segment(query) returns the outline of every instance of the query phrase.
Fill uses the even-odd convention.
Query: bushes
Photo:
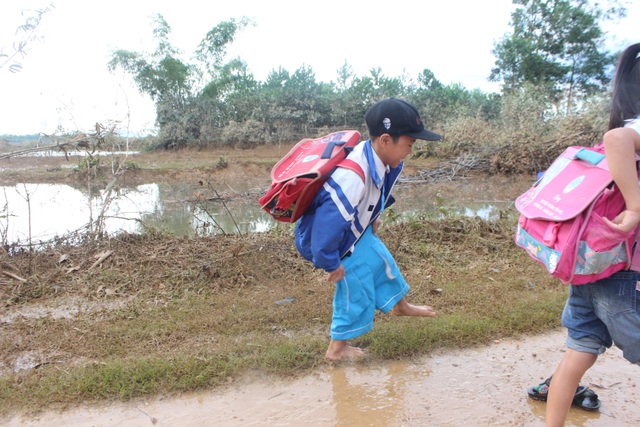
[[[604,95],[593,96],[571,113],[560,112],[561,108],[543,90],[533,85],[526,85],[505,95],[489,94],[457,97],[459,103],[450,103],[437,113],[429,111],[424,102],[413,101],[418,105],[422,105],[421,114],[432,120],[428,127],[443,134],[445,140],[437,142],[419,142],[414,151],[414,156],[472,160],[475,165],[481,164],[491,174],[530,174],[545,170],[556,156],[568,145],[592,145],[600,139],[607,126],[607,101]],[[264,105],[253,105],[253,112],[267,110],[270,114],[262,113],[263,119],[252,118],[242,121],[228,119],[232,106],[213,100],[194,99],[184,104],[167,102],[159,105],[158,116],[161,129],[158,141],[158,148],[179,148],[191,146],[202,148],[230,147],[244,149],[270,144],[293,143],[303,138],[316,136],[340,129],[351,128],[361,130],[364,139],[368,136],[361,122],[356,125],[343,122],[341,126],[326,125],[319,127],[303,123],[301,118]],[[332,105],[338,108],[339,101],[334,99]],[[458,88],[457,94],[464,95],[464,90]]]
[[[263,145],[269,143],[269,136],[263,124],[255,120],[250,119],[245,122],[239,123],[232,121],[226,126],[219,130],[219,134],[216,140],[223,145],[228,146],[232,146],[236,148],[254,148],[259,145]],[[203,137],[207,137],[206,133]]]
[[[560,114],[555,106],[536,87],[528,86],[519,91],[503,96],[500,116],[495,120],[486,120],[480,117],[460,117],[450,121],[445,127],[445,138],[442,142],[431,144],[426,151],[432,155],[444,158],[456,158],[473,156],[487,165],[489,174],[503,174],[507,175],[525,173],[530,174],[546,170],[550,163],[569,145],[593,145],[599,142],[607,126],[607,100],[603,97],[595,97],[581,106],[579,110],[570,114]]]

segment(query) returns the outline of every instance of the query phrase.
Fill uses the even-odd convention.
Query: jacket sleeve
[[[356,207],[364,191],[364,184],[359,176],[355,172],[348,170],[339,170],[330,177],[319,192],[313,203],[317,202],[311,235],[311,245],[312,261],[315,266],[329,272],[333,271],[339,267],[341,262],[341,257],[351,246],[356,239],[351,229],[356,213]]]

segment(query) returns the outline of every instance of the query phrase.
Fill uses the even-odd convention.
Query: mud
[[[450,352],[437,351],[426,357],[414,360],[399,360],[380,365],[361,363],[322,367],[309,376],[293,380],[274,379],[257,375],[223,389],[168,398],[151,399],[105,406],[86,406],[63,412],[44,412],[32,417],[16,417],[6,422],[6,427],[73,426],[101,427],[174,426],[187,427],[208,426],[449,426],[544,426],[545,403],[527,398],[526,389],[541,382],[552,373],[564,350],[564,331],[560,329],[544,335],[490,343],[486,346]],[[640,413],[638,406],[640,387],[640,370],[623,359],[620,349],[612,348],[587,373],[582,383],[589,386],[599,395],[602,405],[598,412],[588,412],[575,407],[571,409],[566,426],[582,426],[615,427],[640,425]]]

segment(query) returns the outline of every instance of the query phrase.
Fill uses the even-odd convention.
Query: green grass
[[[0,344],[6,362],[30,351],[41,355],[41,367],[0,374],[0,414],[6,414],[33,408],[62,407],[87,402],[127,399],[217,387],[254,370],[278,376],[305,375],[324,362],[331,316],[332,286],[324,282],[324,275],[299,258],[291,243],[291,229],[278,228],[272,232],[248,237],[232,236],[191,239],[160,235],[123,237],[101,244],[114,252],[102,269],[95,271],[84,270],[73,275],[59,274],[58,252],[67,253],[73,266],[83,258],[92,259],[90,247],[56,249],[31,259],[34,272],[24,287],[0,290],[8,311],[27,302],[39,303],[44,292],[30,293],[29,284],[49,284],[44,304],[60,303],[71,297],[84,301],[87,308],[73,318],[35,318],[19,317],[3,326]],[[512,244],[513,220],[488,222],[475,218],[452,218],[440,220],[417,218],[410,223],[386,225],[381,235],[393,252],[411,287],[409,301],[433,306],[439,313],[435,318],[399,318],[378,313],[373,330],[352,342],[367,349],[368,357],[363,363],[425,355],[435,349],[471,347],[507,337],[539,333],[558,327],[567,289]],[[7,260],[19,269],[30,260],[19,255]],[[106,295],[98,291],[108,287],[120,290],[117,295]],[[294,300],[286,305],[275,303],[290,296]]]

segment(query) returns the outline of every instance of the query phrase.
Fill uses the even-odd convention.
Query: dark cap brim
[[[403,134],[418,139],[420,139],[430,141],[437,141],[442,139],[442,136],[433,132],[423,129],[422,131],[415,133],[405,133]]]

